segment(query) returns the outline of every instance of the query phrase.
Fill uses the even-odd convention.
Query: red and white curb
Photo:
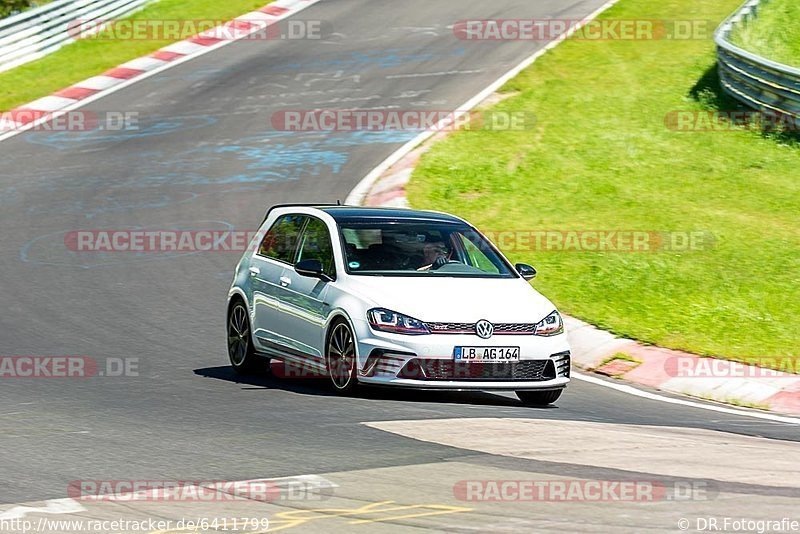
[[[57,92],[3,113],[0,122],[0,141],[21,133],[54,118],[67,111],[74,109],[162,71],[244,38],[302,10],[314,4],[320,0],[278,0],[258,10],[245,14],[223,24],[182,41],[176,42],[148,55],[134,59],[96,76],[89,78]]]
[[[574,318],[567,318],[566,323],[573,352],[573,361],[581,368],[675,394],[688,395],[708,400],[761,407],[773,411],[800,416],[800,376],[717,358],[699,356],[681,351],[646,345],[630,339],[620,338]]]

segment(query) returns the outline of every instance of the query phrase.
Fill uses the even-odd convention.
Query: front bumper
[[[570,367],[569,346],[565,334],[549,337],[526,335],[496,335],[487,340],[468,334],[436,334],[413,336],[374,332],[365,320],[354,324],[357,331],[359,363],[359,382],[375,385],[437,390],[550,390],[563,388],[569,383]],[[520,361],[511,363],[454,363],[454,350],[455,346],[520,347]]]

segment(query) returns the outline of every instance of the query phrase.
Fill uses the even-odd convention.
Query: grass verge
[[[800,18],[800,4],[795,0],[767,0],[760,6],[757,17],[744,24],[737,27],[732,33],[731,38],[734,44],[742,48],[772,60],[789,65],[800,67],[800,26],[796,23]]]
[[[535,128],[523,131],[463,131],[448,137],[424,155],[407,189],[412,206],[456,212],[486,231],[516,231],[525,236],[530,231],[639,230],[647,232],[710,232],[715,238],[701,249],[685,252],[584,252],[533,249],[522,242],[504,247],[511,260],[534,264],[541,272],[534,285],[566,312],[615,333],[667,347],[751,362],[766,356],[795,358],[776,361],[775,366],[792,371],[800,355],[800,218],[800,147],[791,137],[773,136],[736,128],[731,131],[674,131],[664,121],[674,111],[702,112],[737,107],[719,91],[713,42],[710,38],[702,40],[601,41],[569,40],[544,56],[502,89],[519,93],[495,106],[498,111],[533,111],[537,117]],[[722,20],[737,8],[740,0],[664,0],[623,0],[601,18],[628,20]]]
[[[87,39],[72,43],[41,59],[0,74],[0,110],[7,110],[52,93],[89,77],[96,75],[127,61],[148,54],[173,42],[169,40],[95,40]],[[226,21],[268,4],[269,0],[227,0],[223,2],[216,0],[161,0],[126,18],[144,20],[203,20]]]

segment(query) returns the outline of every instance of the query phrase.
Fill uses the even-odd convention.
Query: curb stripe
[[[153,58],[167,62],[171,61],[177,58],[183,57],[185,55],[176,52],[172,52],[166,51],[162,49],[153,53],[148,56]]]
[[[198,36],[194,37],[188,39],[189,42],[197,44],[204,46],[211,46],[220,42],[224,40],[216,37],[202,37]]]
[[[125,67],[116,67],[105,72],[104,75],[107,76],[124,80],[130,79],[144,72],[143,70],[127,68]]]
[[[250,31],[257,27],[261,27],[262,25],[256,22],[251,21],[243,18],[238,18],[224,24],[223,27],[230,29],[242,31]]]
[[[280,16],[290,11],[287,8],[275,5],[268,5],[258,10],[266,14],[276,16]]]
[[[99,90],[90,88],[76,86],[72,86],[57,92],[53,95],[70,99],[81,100],[99,92]]]
[[[246,21],[263,25],[263,23],[273,21],[274,17],[270,15],[263,13],[259,11],[253,11],[239,17],[234,20]]]
[[[190,55],[205,49],[206,47],[202,45],[194,43],[188,40],[178,42],[174,43],[162,49],[169,52],[173,52],[184,55]]]
[[[87,79],[77,83],[75,86],[85,88],[94,89],[101,91],[109,88],[120,83],[122,80],[103,75],[99,75]]]
[[[164,65],[165,61],[149,56],[133,59],[119,66],[125,68],[146,71],[154,69]]]
[[[65,107],[75,103],[75,99],[60,97],[62,96],[55,96],[51,95],[39,99],[29,103],[24,107],[31,109],[42,111],[54,111]]]

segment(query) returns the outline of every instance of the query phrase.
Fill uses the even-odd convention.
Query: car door
[[[282,275],[280,294],[281,323],[285,326],[284,334],[288,337],[293,349],[307,357],[311,363],[323,364],[324,327],[329,309],[325,301],[330,282],[298,274],[294,269],[287,269]],[[321,220],[310,215],[300,238],[295,262],[310,259],[317,259],[322,263],[325,274],[332,278],[336,277],[331,236],[327,225]]]
[[[254,328],[254,343],[259,350],[274,355],[279,355],[286,351],[291,345],[284,334],[285,328],[282,322],[283,317],[280,311],[280,300],[281,280],[287,270],[291,270],[302,230],[307,220],[305,215],[295,214],[281,215],[266,233],[258,249],[253,255],[250,266],[251,285],[253,290]]]

